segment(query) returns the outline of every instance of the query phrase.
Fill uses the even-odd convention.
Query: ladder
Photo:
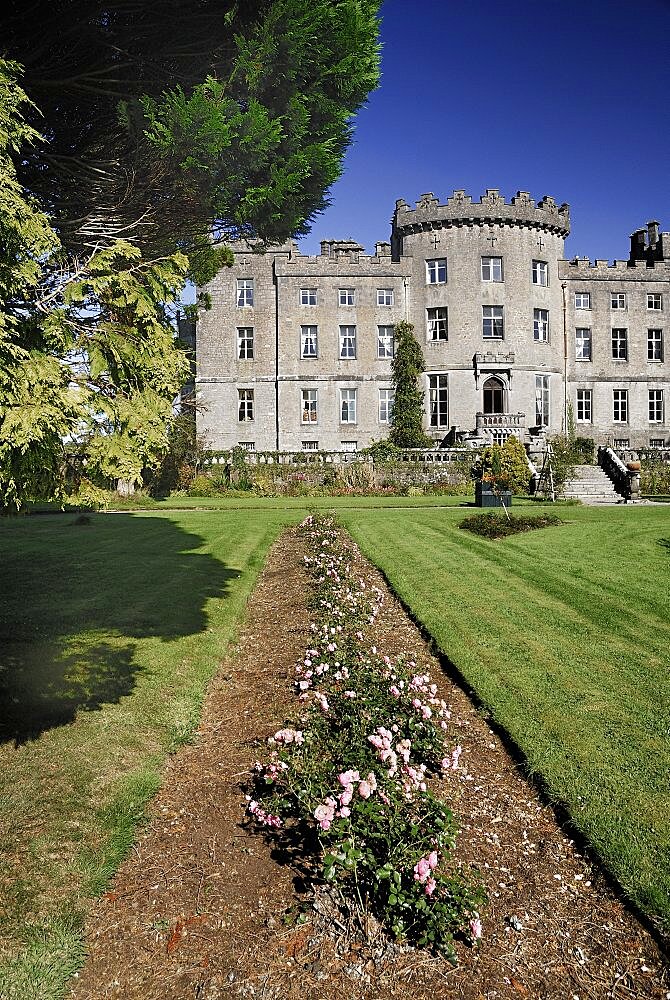
[[[543,490],[549,494],[552,502],[556,501],[556,495],[551,458],[553,452],[551,444],[547,444],[543,457],[543,461],[538,480],[537,493]]]

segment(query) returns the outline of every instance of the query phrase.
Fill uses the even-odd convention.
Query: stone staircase
[[[576,467],[572,478],[565,483],[560,495],[562,499],[577,499],[586,504],[611,504],[623,502],[623,498],[616,491],[609,477],[598,465],[581,465]]]

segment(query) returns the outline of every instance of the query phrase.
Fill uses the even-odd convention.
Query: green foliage
[[[403,449],[389,439],[384,439],[377,441],[373,441],[371,445],[361,450],[361,454],[363,454],[371,457],[375,463],[386,462],[391,461],[396,458],[402,453]]]
[[[573,442],[573,452],[577,460],[577,464],[593,464],[595,457],[595,442],[593,438],[581,436],[576,436]]]
[[[515,534],[545,527],[559,525],[563,523],[559,517],[553,514],[531,515],[508,515],[503,517],[491,511],[476,514],[464,519],[459,525],[460,528],[489,539],[503,538]]]
[[[425,369],[425,363],[421,349],[414,336],[412,324],[404,321],[395,326],[395,352],[392,364],[392,373],[394,392],[394,402],[392,410],[392,424],[389,440],[400,449],[409,448],[432,448],[433,442],[423,430],[423,393],[419,390],[418,379]]]
[[[497,487],[510,490],[515,494],[525,494],[529,490],[530,472],[524,447],[516,437],[510,435],[502,446],[494,444],[483,449],[478,458],[473,470],[476,476],[492,481]]]
[[[162,455],[160,463],[156,469],[145,471],[144,481],[151,495],[155,497],[167,496],[170,492],[188,486],[203,462],[204,450],[203,443],[196,435],[195,411],[190,407],[186,407],[173,417],[169,424],[167,432],[167,451]]]
[[[551,462],[555,487],[559,492],[563,486],[574,474],[576,466],[581,464],[581,451],[576,451],[574,442],[564,435],[557,435],[548,439],[552,449]]]
[[[151,256],[183,249],[191,254],[194,278],[203,283],[225,262],[208,237],[213,224],[219,236],[251,236],[276,243],[306,229],[306,220],[327,205],[326,191],[340,174],[342,157],[352,135],[351,119],[379,80],[378,0],[207,0],[156,0],[150,4],[109,5],[99,0],[73,0],[40,8],[40,39],[19,4],[3,21],[4,50],[25,67],[27,93],[42,111],[49,148],[39,147],[21,166],[23,182],[49,204],[65,244],[79,250],[90,238],[106,242],[126,232]]]
[[[670,462],[648,451],[641,459],[641,493],[651,495],[670,495]]]

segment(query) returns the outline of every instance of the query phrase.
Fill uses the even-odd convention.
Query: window
[[[238,421],[243,422],[253,421],[254,417],[254,389],[238,389]]]
[[[315,452],[319,450],[319,446],[318,441],[310,440],[302,440],[301,445],[302,451],[309,452]]]
[[[340,346],[340,351],[339,355],[340,359],[356,359],[356,326],[339,326]]]
[[[535,341],[544,342],[548,342],[549,338],[549,314],[548,310],[542,309],[534,309],[533,314],[533,336]]]
[[[548,263],[540,260],[532,260],[532,283],[537,285],[544,286],[548,286]]]
[[[591,361],[592,357],[591,328],[576,328],[575,333],[575,356],[576,360]]]
[[[441,258],[437,259],[426,259],[426,284],[439,284],[446,283],[447,279],[447,262],[446,258]]]
[[[575,309],[584,309],[589,310],[591,307],[591,297],[590,292],[575,292],[574,299],[575,305]]]
[[[481,275],[482,281],[489,282],[503,282],[503,262],[502,257],[497,257],[487,256],[481,258]]]
[[[301,328],[301,357],[304,359],[316,359],[318,356],[318,327],[315,325],[303,325]]]
[[[491,376],[484,381],[483,390],[483,410],[484,414],[500,414],[504,413],[505,388],[502,380],[495,376]]]
[[[625,361],[628,359],[627,342],[627,330],[624,328],[612,328],[612,359]]]
[[[243,441],[238,442],[238,446],[242,449],[247,452],[255,452],[256,448],[255,447],[255,442]]]
[[[392,410],[394,399],[394,389],[379,389],[379,423],[390,423]]]
[[[300,288],[300,305],[305,306],[317,306],[317,288]]]
[[[665,448],[665,438],[649,438],[649,447],[654,448]]]
[[[348,453],[353,453],[357,451],[357,441],[341,441],[341,446],[340,451]]]
[[[313,423],[317,422],[317,389],[301,389],[301,411],[302,415],[301,419],[303,424]]]
[[[611,310],[626,310],[626,293],[611,293]]]
[[[341,404],[340,411],[340,418],[342,423],[347,423],[356,424],[356,401],[357,389],[343,389],[339,391]]]
[[[504,335],[503,306],[483,306],[483,337],[489,339],[491,338],[502,339]]]
[[[630,438],[613,438],[613,448],[615,449],[619,448],[624,449],[630,447]]]
[[[385,325],[376,327],[378,331],[377,342],[377,355],[378,359],[392,359],[394,355],[394,326]]]
[[[649,422],[658,423],[663,423],[663,389],[650,389],[648,392],[648,400]]]
[[[448,337],[447,312],[447,307],[427,308],[427,332],[428,340],[433,341],[446,341]]]
[[[648,361],[659,362],[663,362],[663,333],[662,329],[648,329],[648,341],[647,345],[648,355]]]
[[[578,389],[576,393],[576,418],[577,422],[586,422],[590,423],[592,420],[592,390],[588,389]]]
[[[237,327],[238,360],[252,360],[254,357],[254,331],[253,327]]]
[[[535,375],[536,418],[536,426],[549,426],[549,375]]]
[[[340,306],[355,306],[355,288],[340,288],[338,294],[339,296],[338,300]]]
[[[253,306],[254,302],[254,283],[253,279],[237,279],[237,307],[246,307]]]
[[[429,397],[430,419],[430,426],[439,428],[448,426],[448,375],[429,375]]]
[[[662,293],[647,293],[647,309],[652,310],[658,311],[662,310],[663,306],[662,301]]]
[[[377,288],[377,306],[394,306],[394,290],[391,288]]]
[[[625,423],[628,421],[628,390],[616,389],[613,392],[613,421]]]

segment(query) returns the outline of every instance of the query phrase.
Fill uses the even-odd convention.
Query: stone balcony
[[[476,414],[476,431],[478,436],[490,437],[494,443],[503,444],[506,439],[512,435],[516,437],[523,443],[526,439],[526,413],[510,413],[490,414],[481,412]]]

